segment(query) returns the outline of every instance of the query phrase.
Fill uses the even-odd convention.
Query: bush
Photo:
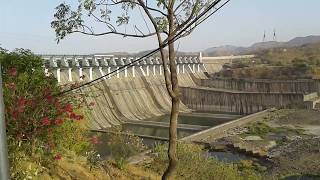
[[[121,169],[123,169],[127,163],[127,159],[132,156],[136,155],[146,149],[142,141],[142,139],[129,133],[121,131],[119,128],[114,128],[109,130],[111,131],[107,133],[102,133],[97,136],[93,136],[92,140],[97,147],[96,148],[99,153],[103,156],[108,156],[112,158],[115,162],[116,166]]]
[[[207,180],[205,179],[230,180],[238,180],[245,179],[243,180],[258,179],[262,178],[252,169],[247,168],[243,171],[240,171],[236,164],[229,164],[221,162],[207,155],[208,153],[203,151],[201,146],[196,145],[192,144],[185,144],[179,143],[177,147],[177,155],[179,160],[177,168],[175,175],[175,179],[200,179]],[[168,161],[166,151],[167,153],[167,149],[166,145],[157,144],[153,150],[156,155],[154,162],[152,163],[151,168],[159,173],[163,173],[166,167]]]
[[[46,77],[44,72],[42,59],[32,54],[30,51],[19,49],[13,52],[7,52],[2,50],[0,54],[0,61],[2,65],[3,74],[5,113],[9,153],[9,159],[11,163],[11,168],[12,178],[17,179],[25,179],[22,176],[29,173],[21,173],[25,170],[22,164],[25,160],[33,162],[41,167],[60,159],[64,149],[74,150],[80,152],[87,147],[86,139],[83,135],[84,130],[80,125],[80,121],[84,117],[74,112],[80,111],[81,105],[81,98],[76,96],[54,96],[61,91],[54,76]]]
[[[94,168],[98,168],[96,167],[100,166],[101,162],[101,159],[100,154],[99,154],[95,151],[88,151],[90,152],[86,152],[87,162],[88,166],[89,164],[90,170],[90,171]]]
[[[253,123],[252,125],[248,127],[248,132],[247,132],[243,135],[255,135],[263,137],[267,134],[271,132],[274,132],[275,130],[275,128],[273,128],[262,122],[256,122],[258,123]]]

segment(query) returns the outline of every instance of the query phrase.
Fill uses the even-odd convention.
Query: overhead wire
[[[58,96],[75,90],[94,83],[95,82],[108,78],[108,79],[125,70],[133,66],[137,63],[151,56],[157,52],[161,50],[160,49],[165,47],[169,44],[178,40],[183,33],[184,32],[191,26],[194,24],[203,16],[218,4],[222,0],[216,0],[210,5],[194,19],[181,30],[173,37],[169,42],[167,38],[162,45],[139,58],[125,65],[121,66],[117,69],[110,72],[100,77],[82,84],[76,87],[72,87],[69,89],[55,94],[55,96]],[[206,15],[205,19],[200,21],[200,23],[197,23],[196,26],[200,25],[202,23],[225,5],[231,0],[227,0],[227,2],[226,2],[214,11],[207,16]]]

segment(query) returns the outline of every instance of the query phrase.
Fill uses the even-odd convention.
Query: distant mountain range
[[[204,51],[203,50],[203,55],[206,56],[218,56],[233,55],[250,54],[260,50],[273,48],[284,47],[284,48],[289,47],[296,47],[301,46],[307,44],[319,43],[320,41],[320,36],[308,36],[304,37],[297,37],[287,42],[279,42],[275,41],[261,42],[256,43],[249,47],[232,46],[230,45],[215,47],[209,48]]]
[[[203,51],[202,50],[203,56],[221,56],[236,55],[249,54],[253,54],[258,51],[266,49],[282,47],[284,48],[301,46],[307,44],[320,43],[320,36],[316,36],[312,35],[311,36],[301,37],[297,37],[287,42],[279,42],[275,41],[261,42],[255,43],[251,46],[249,47],[245,47],[228,45],[209,48]],[[142,56],[152,51],[150,50],[145,50],[147,51],[143,51],[135,53],[120,52],[100,53],[95,53],[96,55],[101,54],[105,55],[132,56]],[[177,53],[177,55],[188,55],[193,54],[195,55],[199,53],[197,52],[182,52],[180,51],[175,53]],[[167,53],[166,49],[164,53]],[[157,55],[161,55],[158,52]]]

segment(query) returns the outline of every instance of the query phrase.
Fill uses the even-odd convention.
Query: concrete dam
[[[130,68],[120,71],[119,68],[137,58],[131,57],[85,56],[42,56],[45,62],[46,72],[54,74],[60,84],[76,82],[86,82],[100,77],[115,70],[116,73],[91,86],[85,87],[80,90],[87,95],[86,103],[94,102],[96,106],[91,106],[92,110],[87,112],[86,116],[88,120],[88,126],[93,129],[101,129],[131,121],[149,119],[153,117],[162,116],[170,113],[171,107],[171,100],[166,91],[161,62],[159,58],[155,57],[145,59],[141,62]],[[190,76],[189,72],[200,78],[205,78],[203,72],[205,67],[199,60],[197,56],[191,56],[187,57],[177,57],[179,79],[180,85],[185,87],[196,86]],[[188,113],[193,111],[182,103],[180,108],[181,112]]]
[[[123,56],[95,55],[88,56],[48,55],[42,55],[44,62],[46,73],[52,73],[57,79],[60,84],[64,84],[78,82],[83,83],[98,78],[115,71],[113,74],[92,85],[81,88],[81,92],[86,95],[86,104],[89,105],[92,101],[96,105],[89,107],[93,109],[86,112],[87,125],[92,129],[98,130],[121,124],[135,126],[129,130],[139,129],[141,125],[162,128],[168,128],[168,121],[157,117],[164,117],[170,113],[171,107],[171,100],[166,90],[163,74],[163,67],[160,57],[154,57],[146,58],[132,67],[120,70],[121,67],[137,59],[137,57]],[[252,90],[255,92],[249,92],[245,89],[234,89],[220,83],[218,87],[214,86],[216,80],[210,78],[208,74],[216,72],[222,69],[223,64],[232,62],[238,56],[215,58],[202,57],[200,53],[200,56],[176,56],[177,72],[182,96],[180,110],[183,118],[179,120],[179,125],[178,129],[190,132],[186,134],[181,132],[180,138],[202,130],[207,129],[213,126],[239,118],[243,115],[257,112],[272,107],[291,107],[297,105],[305,104],[309,100],[313,100],[317,97],[317,93],[311,92],[309,94],[297,92],[289,92],[285,93],[273,92],[274,93]],[[153,133],[153,136],[162,136],[163,132]],[[190,117],[199,117],[190,121]],[[250,58],[254,56],[246,56],[246,58]],[[315,90],[313,86],[309,90]],[[150,129],[145,130],[146,131],[155,131]],[[239,59],[244,58],[240,55]],[[194,112],[202,112],[199,114]]]

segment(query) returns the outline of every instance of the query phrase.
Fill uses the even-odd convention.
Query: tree
[[[168,167],[164,173],[162,178],[167,179],[171,177],[177,164],[176,148],[177,142],[177,120],[179,112],[180,97],[175,58],[175,40],[187,36],[203,21],[214,12],[228,2],[226,2],[221,6],[215,9],[213,8],[219,5],[223,1],[219,0],[156,0],[151,2],[147,0],[80,0],[77,7],[74,11],[70,5],[63,3],[56,7],[55,20],[50,24],[55,30],[58,42],[69,34],[74,33],[80,33],[91,36],[116,35],[120,35],[126,37],[144,38],[154,36],[156,37],[160,51],[160,55],[162,60],[166,88],[172,100],[172,104],[170,120],[169,137],[169,144],[168,153],[169,163]],[[139,28],[139,24],[130,23],[130,17],[139,14],[145,25],[145,29]],[[103,29],[95,27],[94,29],[87,21],[93,20],[97,23],[104,25]],[[126,30],[129,25],[133,26],[130,32]],[[166,46],[168,46],[168,53],[165,53]],[[149,25],[153,26],[153,31],[150,30]],[[150,20],[147,23],[145,16]],[[97,29],[102,31],[97,33]]]

